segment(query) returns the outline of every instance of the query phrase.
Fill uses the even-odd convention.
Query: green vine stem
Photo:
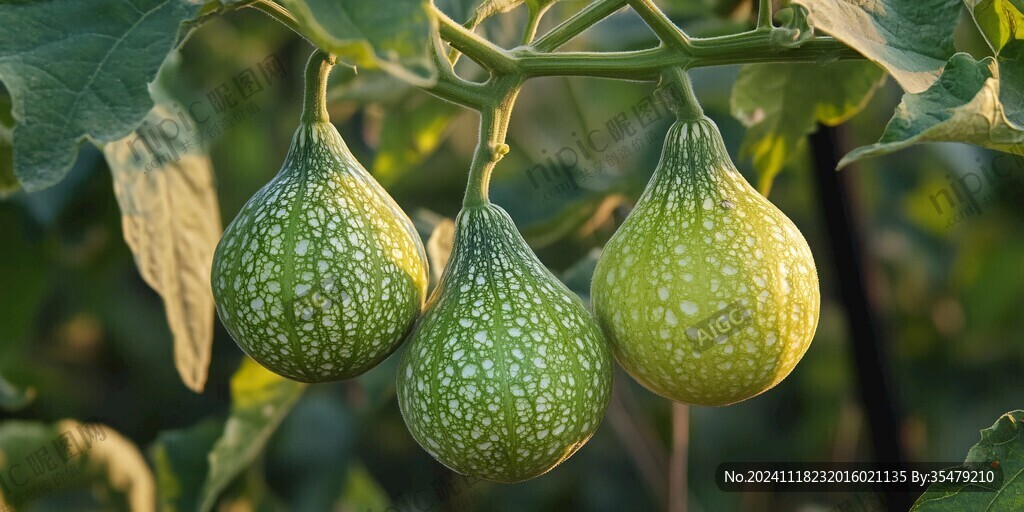
[[[326,106],[326,91],[328,79],[331,70],[337,61],[334,56],[320,49],[316,49],[309,58],[305,71],[303,110],[299,121],[308,124],[329,122],[329,117]]]
[[[629,4],[654,32],[664,45],[672,46],[686,50],[690,48],[691,42],[689,36],[675,25],[657,6],[652,0],[629,0]]]
[[[533,43],[532,48],[539,52],[552,52],[588,28],[626,5],[626,0],[598,0],[584,8],[576,14],[554,28],[550,32],[539,38]]]
[[[488,194],[490,178],[494,168],[509,150],[505,139],[513,106],[523,81],[517,77],[506,77],[494,82],[497,89],[501,90],[500,101],[493,105],[480,109],[480,121],[479,138],[472,160],[464,199],[463,208],[490,203]]]
[[[759,4],[757,24],[757,28],[761,30],[768,30],[774,27],[772,22],[773,16],[773,9],[772,0],[759,0]]]

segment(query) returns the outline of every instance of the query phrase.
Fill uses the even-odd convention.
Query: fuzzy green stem
[[[585,8],[538,39],[533,43],[532,48],[539,52],[552,52],[591,26],[612,14],[626,4],[626,0],[598,0]]]
[[[690,37],[673,23],[657,6],[652,0],[629,0],[630,5],[651,29],[664,45],[685,49],[689,48],[691,43]]]
[[[495,82],[494,87],[501,92],[501,100],[494,105],[483,108],[480,112],[479,138],[470,167],[469,177],[463,203],[464,208],[489,203],[488,193],[490,178],[494,168],[509,150],[505,140],[513,106],[522,84],[521,80],[514,78],[505,78]]]
[[[337,62],[334,56],[320,49],[316,49],[309,58],[305,71],[303,110],[299,122],[308,123],[329,122],[329,117],[326,105],[326,92],[329,75],[332,68]]]
[[[773,19],[773,11],[772,0],[760,0],[758,13],[757,28],[764,30],[773,28],[772,17]]]
[[[494,73],[508,73],[516,71],[514,59],[503,49],[481,37],[453,20],[437,7],[432,5],[434,14],[439,23],[439,31],[442,38],[447,41],[452,47],[475,61],[483,67]]]
[[[534,40],[540,23],[545,13],[552,4],[548,4],[536,9],[533,3],[529,4],[529,9],[527,25],[524,32],[522,40],[522,45],[528,45]]]
[[[309,39],[302,31],[295,17],[285,8],[269,0],[256,0],[251,3],[244,4],[244,6],[256,9],[273,18],[287,27],[300,36],[309,41]]]
[[[665,70],[662,77],[665,87],[672,87],[672,97],[676,102],[673,107],[679,121],[690,121],[699,119],[704,116],[704,112],[697,99],[692,86],[692,83],[687,73],[683,68],[674,67]]]

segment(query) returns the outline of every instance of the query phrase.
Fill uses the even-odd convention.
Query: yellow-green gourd
[[[794,223],[749,185],[731,162],[716,124],[700,112],[683,116],[669,129],[659,165],[633,211],[605,247],[593,277],[592,294],[596,317],[612,344],[617,359],[630,375],[654,393],[679,402],[719,406],[746,400],[775,386],[792,371],[812,341],[818,320],[820,300],[816,268],[808,245]]]

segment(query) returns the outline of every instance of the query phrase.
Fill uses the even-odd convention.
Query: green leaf
[[[113,176],[114,190],[121,213],[124,238],[135,258],[141,276],[163,299],[167,320],[174,338],[176,367],[184,382],[192,391],[201,392],[205,385],[213,340],[214,304],[209,279],[214,252],[222,231],[212,165],[207,155],[188,151],[187,142],[175,136],[187,130],[172,113],[161,104],[151,112],[146,125],[153,128],[132,134],[104,146],[104,153]],[[159,132],[158,140],[152,135]]]
[[[995,51],[999,52],[1008,42],[1014,39],[1024,39],[1024,0],[966,0],[968,8],[972,10],[975,21],[982,32]]]
[[[164,512],[190,512],[196,510],[199,498],[199,493],[209,469],[207,456],[224,429],[224,421],[211,420],[202,422],[188,429],[163,432],[159,434],[156,441],[150,450],[155,469],[160,510]]]
[[[409,100],[386,110],[382,121],[380,145],[372,167],[375,178],[385,187],[392,185],[404,174],[419,164],[434,152],[445,139],[450,123],[459,112],[461,107],[430,96],[414,95]]]
[[[351,463],[347,473],[346,482],[334,510],[364,511],[385,510],[390,506],[390,500],[385,491],[369,472],[362,463]]]
[[[1024,410],[1018,410],[1004,415],[990,428],[981,431],[981,440],[969,450],[964,464],[970,468],[987,469],[991,463],[997,463],[1003,477],[1000,485],[986,484],[936,483],[931,485],[912,507],[911,512],[932,512],[989,511],[1009,511],[1024,510]]]
[[[0,424],[0,470],[6,478],[0,498],[0,510],[6,510],[5,504],[16,508],[44,495],[66,492],[82,488],[91,490],[92,494],[104,502],[104,510],[117,510],[143,512],[155,510],[155,487],[153,474],[138,449],[132,442],[109,427],[98,424],[82,424],[74,420],[63,420],[50,425],[32,422],[10,421]]]
[[[194,18],[201,4],[180,0],[99,0],[88,2],[73,0],[36,0],[0,4],[0,56],[0,77],[13,98],[13,117],[18,123],[13,133],[13,157],[15,173],[26,191],[36,191],[52,185],[64,178],[74,161],[79,146],[86,137],[103,144],[123,137],[139,124],[153,105],[146,85],[154,79],[161,64],[179,40],[182,22]]]
[[[954,29],[958,22],[961,10],[960,0],[879,0],[870,2],[859,0],[793,0],[810,11],[809,21],[814,27],[825,31],[858,51],[887,70],[907,92],[917,93],[925,90],[937,79],[945,63],[954,52],[953,39]]]
[[[766,193],[777,174],[788,164],[807,135],[814,132],[819,122],[831,126],[841,124],[862,110],[874,93],[885,81],[884,71],[871,62],[850,61],[825,65],[805,64],[757,64],[743,66],[733,89],[731,100],[732,114],[748,128],[741,152],[743,156],[752,158],[760,177],[759,189]]]
[[[0,410],[11,412],[17,411],[26,407],[35,399],[36,393],[35,389],[31,387],[21,389],[10,383],[0,373]]]
[[[232,404],[230,416],[225,425],[223,435],[218,439],[208,457],[209,471],[200,494],[199,510],[205,512],[212,509],[220,495],[227,487],[263,450],[270,437],[290,411],[306,389],[308,385],[286,379],[263,368],[249,358],[245,358],[240,368],[231,379]]]
[[[923,93],[905,95],[878,143],[856,149],[844,157],[838,166],[842,168],[856,160],[891,153],[918,143],[929,142],[962,142],[1019,155],[1024,153],[1024,97],[1021,93],[1024,83],[1021,76],[1024,71],[1024,40],[1007,46],[998,61],[990,56],[978,62],[968,54],[958,53],[950,61],[941,77],[933,86]],[[1002,75],[1013,80],[1000,79]]]
[[[379,0],[347,0],[343,2],[328,0],[283,0],[282,2],[296,17],[304,34],[320,47],[357,66],[379,67],[415,85],[430,86],[436,81],[436,72],[430,53],[430,42],[437,30],[436,23],[429,10],[429,0],[391,0],[384,7]]]

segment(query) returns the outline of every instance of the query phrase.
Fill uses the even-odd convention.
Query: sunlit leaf
[[[977,62],[968,54],[957,54],[951,59],[939,81],[922,94],[906,94],[878,143],[856,149],[841,160],[840,168],[860,159],[887,154],[921,142],[963,142],[1019,155],[1024,154],[1024,97],[1021,93],[1024,83],[1020,78],[1024,72],[1024,40],[1007,46],[998,60],[989,57]]]
[[[153,475],[136,445],[109,427],[101,424],[83,424],[73,420],[63,420],[51,425],[19,421],[11,421],[0,424],[0,470],[7,477],[14,475],[17,479],[7,478],[0,498],[0,506],[7,505],[18,507],[43,495],[70,491],[81,488],[93,489],[94,496],[101,497],[107,510],[142,512],[155,511],[155,487]]]
[[[965,460],[965,466],[974,469],[990,469],[994,462],[1004,477],[994,484],[945,482],[932,484],[913,506],[911,512],[1013,511],[1024,509],[1024,410],[1017,410],[1001,417],[992,427],[981,431],[981,440],[970,449]]]
[[[245,358],[240,368],[231,379],[232,408],[222,434],[209,454],[209,471],[200,494],[199,509],[204,512],[211,510],[224,490],[263,450],[268,440],[304,392],[308,385],[286,379],[263,368],[249,358]]]
[[[974,18],[985,37],[997,52],[1003,48],[1008,42],[1014,39],[1024,39],[1024,9],[1022,0],[966,0],[967,7],[973,11]]]
[[[386,492],[361,463],[352,463],[349,468],[344,487],[334,510],[351,511],[383,511],[389,507],[390,500]]]
[[[809,21],[814,27],[825,31],[858,51],[887,70],[907,92],[916,93],[924,91],[936,80],[949,57],[954,53],[953,36],[961,11],[961,0],[881,0],[868,2],[859,0],[793,0],[810,11]]]
[[[13,133],[13,158],[15,172],[27,192],[48,187],[64,178],[75,159],[77,149],[86,137],[103,144],[122,138],[140,123],[153,105],[146,85],[155,78],[161,63],[179,40],[182,22],[192,19],[200,8],[200,3],[183,0],[100,0],[85,2],[74,0],[37,0],[0,3],[0,69],[0,77],[13,98],[13,114],[17,124]]]
[[[417,95],[385,111],[382,123],[380,145],[372,167],[375,178],[384,186],[388,187],[434,152],[443,141],[448,132],[447,128],[460,109],[458,106],[430,96]]]
[[[154,141],[153,132],[169,133],[169,130],[146,130],[143,135],[136,133],[105,146],[104,152],[114,179],[115,194],[121,211],[124,238],[135,257],[136,264],[143,279],[163,297],[167,319],[175,341],[175,364],[185,384],[196,392],[202,391],[206,381],[213,335],[214,307],[209,278],[213,255],[222,230],[212,168],[208,156],[188,151],[182,141],[165,137]],[[148,126],[165,127],[168,121],[181,131],[176,120],[165,108],[157,106],[147,121]]]
[[[429,0],[393,0],[384,5],[377,0],[347,0],[343,2],[328,0],[283,0],[283,4],[296,16],[304,33],[318,46],[337,55],[345,61],[363,67],[379,67],[411,83],[430,86],[437,78],[430,53],[430,39],[436,31],[436,22],[429,12]]]
[[[766,193],[777,174],[788,164],[807,135],[814,132],[819,122],[831,126],[839,125],[861,111],[885,79],[884,71],[871,62],[839,62],[826,65],[802,64],[757,64],[744,66],[734,86],[731,101],[732,114],[748,128],[741,152],[745,157],[751,157],[760,176],[759,189]]]

